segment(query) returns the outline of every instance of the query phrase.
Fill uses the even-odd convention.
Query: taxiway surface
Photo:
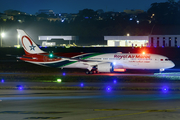
[[[104,87],[111,86],[107,89],[95,90],[48,90],[31,90],[14,88],[11,90],[5,89],[7,90],[1,89],[0,92],[0,120],[21,120],[28,119],[33,120],[37,119],[41,119],[74,120],[120,120],[150,120],[154,119],[163,120],[179,120],[180,116],[179,112],[180,112],[180,93],[179,89],[177,91],[169,90],[167,89],[173,88],[180,88],[180,82],[158,83],[124,83],[119,80],[114,83],[113,79],[108,82],[104,83],[83,83],[83,87],[89,86],[94,87]],[[24,87],[31,87],[36,86],[45,88],[50,86],[57,87],[81,87],[82,82],[63,82],[59,83],[51,82],[53,83],[37,82],[6,82],[6,80],[0,83],[0,88],[7,87],[16,87],[20,85]],[[162,88],[162,90],[149,90],[130,91],[113,90],[112,87],[148,88],[146,89],[155,88]],[[156,74],[156,76],[168,77],[175,76],[178,78],[180,73],[175,74]],[[144,74],[150,76],[154,76],[154,74]],[[103,75],[107,76],[109,75],[105,74]],[[116,75],[119,76],[119,74]],[[165,86],[165,88],[162,87]]]
[[[125,83],[118,81],[119,82],[115,81],[113,82],[111,79],[110,82],[101,83],[97,82],[97,83],[73,82],[63,82],[59,83],[55,82],[53,83],[45,82],[8,82],[0,83],[0,88],[3,89],[18,89],[21,85],[22,89],[33,89],[31,88],[38,89],[52,89],[50,88],[56,89],[64,87],[71,88],[84,88],[88,87],[97,88],[107,88],[108,86],[115,89],[116,88],[138,88],[155,89],[161,89],[166,86],[169,89],[180,89],[180,83],[147,83]]]
[[[0,95],[0,120],[9,120],[40,119],[48,119],[71,120],[120,120],[118,119],[125,120],[150,120],[154,119],[163,120],[179,120],[180,114],[179,115],[180,109],[180,92],[175,92],[169,91],[165,93],[161,91],[102,91],[104,90],[99,91],[95,91],[77,90],[73,91],[69,90],[1,90]]]

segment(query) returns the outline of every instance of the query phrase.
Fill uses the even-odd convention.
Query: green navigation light
[[[53,58],[54,55],[51,53],[49,55],[50,58]]]
[[[60,83],[63,81],[61,79],[57,79],[57,82]]]

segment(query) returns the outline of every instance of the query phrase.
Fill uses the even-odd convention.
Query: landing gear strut
[[[159,70],[160,73],[164,71],[165,69],[164,70],[163,68]]]
[[[90,71],[86,71],[86,74],[95,74],[100,73],[96,70],[98,69],[93,69]]]

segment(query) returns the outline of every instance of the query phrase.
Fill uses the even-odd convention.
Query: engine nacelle
[[[103,64],[98,64],[97,66],[97,70],[100,72],[113,72],[114,70],[114,68],[113,63],[101,63]]]

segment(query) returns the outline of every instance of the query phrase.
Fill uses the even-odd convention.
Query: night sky
[[[95,10],[102,9],[105,11],[109,11],[122,12],[126,9],[141,9],[147,11],[150,7],[151,3],[158,2],[165,2],[168,0],[1,0],[0,3],[0,11],[2,14],[5,10],[12,9],[17,10],[28,13],[29,14],[35,14],[40,9],[51,9],[56,13],[78,13],[80,9],[81,10],[82,10],[86,8]]]

